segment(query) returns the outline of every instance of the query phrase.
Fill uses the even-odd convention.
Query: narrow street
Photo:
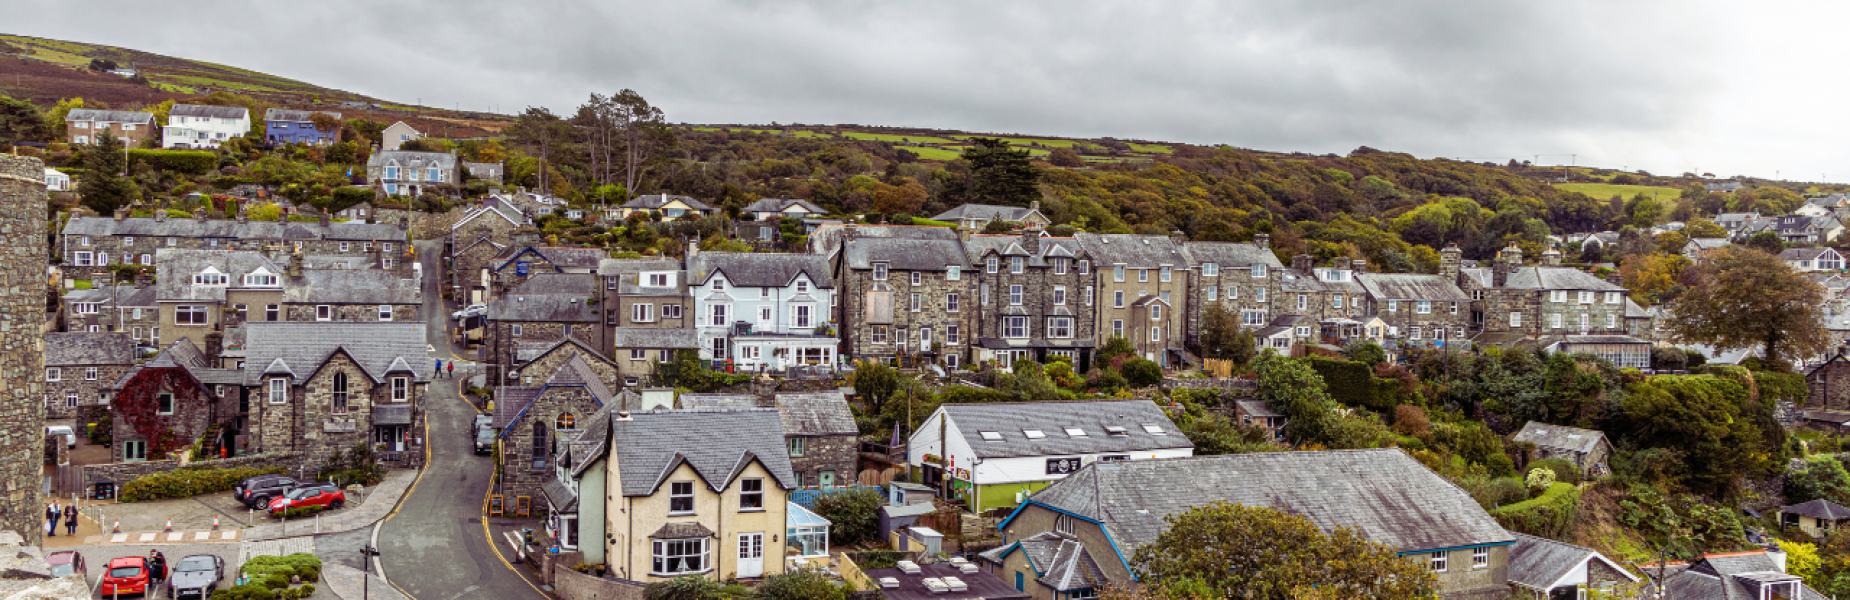
[[[480,371],[473,365],[458,365],[455,378],[434,379],[425,399],[431,455],[424,477],[405,499],[398,513],[383,524],[377,539],[387,579],[418,599],[485,598],[506,599],[547,597],[506,565],[491,546],[482,523],[482,506],[491,478],[491,458],[474,454],[468,432],[476,412],[459,394],[457,382]],[[445,322],[453,308],[439,296],[442,275],[441,242],[419,242],[415,243],[423,270],[429,344],[435,349],[430,359],[453,360],[453,353],[445,332]]]

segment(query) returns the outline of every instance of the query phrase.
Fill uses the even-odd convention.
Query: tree
[[[1362,338],[1358,338],[1345,347],[1344,352],[1352,360],[1373,367],[1386,361],[1386,354],[1384,349],[1374,341]]]
[[[1052,150],[1048,158],[1050,163],[1056,166],[1071,168],[1084,167],[1086,164],[1084,158],[1074,149],[1070,147],[1056,148]]]
[[[327,113],[321,112],[315,112],[310,115],[310,122],[316,130],[324,134],[337,134],[343,123],[339,118]]]
[[[1131,387],[1149,387],[1161,383],[1163,376],[1162,368],[1152,360],[1140,357],[1134,357],[1125,361],[1122,369],[1122,373]]]
[[[851,385],[864,401],[869,413],[878,414],[882,412],[885,404],[898,387],[899,379],[897,371],[883,362],[877,361],[858,361],[855,369],[851,376]]]
[[[621,134],[624,162],[624,189],[636,191],[640,177],[660,158],[659,153],[675,143],[675,136],[667,127],[663,111],[650,105],[641,95],[630,89],[625,89],[609,98],[615,129]]]
[[[1203,312],[1200,340],[1202,357],[1206,358],[1231,360],[1240,365],[1244,365],[1251,360],[1256,349],[1256,344],[1252,336],[1239,321],[1239,317],[1221,303],[1211,303]]]
[[[128,178],[122,175],[125,171],[123,145],[106,130],[97,135],[94,146],[85,152],[85,167],[90,170],[83,177],[78,187],[82,205],[102,215],[109,215],[119,208],[127,205],[139,195],[137,188]]]
[[[877,182],[873,184],[872,195],[873,208],[878,212],[894,215],[915,213],[930,197],[926,189],[911,177],[896,177],[894,183]]]
[[[28,102],[0,96],[0,142],[25,141],[49,141],[52,137],[52,130],[36,107]]]
[[[530,153],[537,148],[540,167],[539,176],[536,185],[540,194],[550,194],[551,188],[545,167],[553,155],[555,147],[563,143],[569,131],[569,126],[549,110],[542,107],[529,107],[516,118],[514,123],[506,127],[503,131],[511,140],[523,144]]]
[[[758,599],[765,600],[847,600],[849,587],[837,585],[819,570],[806,568],[793,568],[781,573],[766,576],[756,591]]]
[[[1713,221],[1706,219],[1695,219],[1688,222],[1683,232],[1691,238],[1718,238],[1727,237],[1727,232]]]
[[[1673,309],[1672,334],[1681,342],[1707,344],[1722,348],[1763,347],[1765,360],[1782,365],[1786,359],[1814,356],[1822,352],[1830,342],[1820,326],[1823,289],[1810,279],[1791,270],[1775,256],[1752,249],[1730,245],[1708,252],[1704,261],[1683,270],[1682,281],[1686,288]]]
[[[1436,579],[1422,562],[1399,556],[1394,548],[1369,541],[1357,530],[1339,525],[1327,534],[1305,517],[1270,508],[1216,502],[1179,514],[1164,516],[1168,527],[1155,541],[1138,549],[1132,562],[1139,579],[1162,593],[1175,592],[1187,597],[1200,595],[1198,590],[1240,590],[1239,597],[1269,600],[1288,600],[1312,592],[1328,598],[1435,598]]]
[[[1271,432],[1259,425],[1239,423],[1230,418],[1216,414],[1209,413],[1198,417],[1186,417],[1179,420],[1178,427],[1194,446],[1194,454],[1198,456],[1283,451],[1288,449],[1273,442]]]
[[[1785,248],[1784,242],[1776,232],[1768,231],[1761,231],[1751,236],[1745,244],[1749,247],[1764,252],[1770,255],[1779,255]]]
[[[981,233],[986,234],[1006,234],[1012,232],[1012,227],[1006,222],[1002,220],[1000,214],[997,214],[983,226]]]
[[[1334,403],[1327,393],[1323,378],[1302,359],[1294,359],[1282,356],[1269,349],[1260,353],[1253,364],[1257,375],[1257,398],[1287,417],[1285,433],[1290,440],[1301,443],[1322,441],[1329,433],[1331,409]]]
[[[883,497],[871,488],[855,488],[848,491],[836,492],[819,495],[815,501],[814,512],[831,522],[830,531],[831,544],[842,547],[855,545],[878,537],[878,514],[884,502]]]
[[[1632,299],[1640,304],[1648,306],[1669,298],[1665,294],[1678,286],[1679,274],[1690,265],[1690,261],[1682,255],[1668,254],[1652,254],[1629,258],[1619,269],[1625,287],[1630,290]]]
[[[1013,206],[1026,206],[1029,202],[1041,198],[1037,188],[1040,173],[1029,161],[1030,154],[1026,149],[1012,149],[1007,141],[991,138],[973,138],[975,144],[964,151],[961,157],[969,163],[970,175],[968,193],[971,200]]]
[[[1130,357],[1135,356],[1134,346],[1125,338],[1121,336],[1112,336],[1107,341],[1097,352],[1097,364],[1108,365],[1118,356]]]

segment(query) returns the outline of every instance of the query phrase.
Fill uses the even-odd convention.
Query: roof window
[[[1000,433],[995,431],[981,431],[980,434],[985,441],[1003,441],[1004,439]]]
[[[1087,433],[1084,429],[1075,427],[1069,427],[1064,430],[1069,437],[1087,437]]]
[[[1154,435],[1167,435],[1160,425],[1147,423],[1142,425],[1143,429],[1148,433]]]
[[[1034,430],[1024,429],[1023,432],[1028,439],[1043,439],[1046,437],[1043,431],[1039,430]]]
[[[1128,436],[1128,432],[1126,428],[1119,426],[1106,426],[1105,428],[1109,436]]]

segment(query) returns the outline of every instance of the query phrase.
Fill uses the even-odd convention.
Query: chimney
[[[844,242],[854,242],[857,238],[857,234],[856,225],[851,222],[844,224],[844,230],[843,234]]]
[[[1356,274],[1362,274],[1366,272],[1367,260],[1357,259],[1352,261],[1351,266],[1352,271]]]
[[[303,263],[303,256],[298,252],[291,255],[286,270],[286,276],[290,278],[298,278],[302,277]]]
[[[1456,284],[1462,265],[1462,252],[1455,243],[1447,245],[1440,253],[1439,274],[1447,280]]]
[[[239,224],[244,224],[248,223],[248,209],[247,204],[243,202],[239,202],[237,205],[236,214],[236,219]]]
[[[1350,270],[1351,259],[1347,257],[1338,257],[1332,260],[1332,267],[1338,270]]]
[[[119,222],[124,220],[129,211],[127,207],[117,208],[113,213],[114,220]]]
[[[1606,278],[1607,281],[1615,285],[1623,287],[1623,277],[1621,272],[1617,270],[1610,271]]]
[[[1562,253],[1555,247],[1552,244],[1549,249],[1544,252],[1542,256],[1542,261],[1545,266],[1557,267],[1562,265]]]
[[[134,284],[136,288],[142,288],[153,284],[153,275],[146,273],[139,273],[134,276]]]
[[[168,216],[166,210],[163,208],[155,207],[153,211],[154,218],[156,222],[164,222]]]
[[[1040,207],[1040,204],[1038,200],[1033,200],[1035,201],[1031,201],[1029,206],[1030,210],[1038,212]]]
[[[971,232],[970,228],[963,226],[957,227],[957,234],[960,242],[968,242],[971,238]]]
[[[1506,284],[1508,276],[1522,265],[1522,251],[1513,241],[1509,246],[1499,251],[1493,271],[1493,287],[1502,287]]]
[[[325,212],[322,212],[319,217],[319,222],[322,227],[326,227],[330,226],[331,222],[331,218],[329,214]]]
[[[1770,543],[1765,546],[1767,556],[1781,573],[1787,573],[1787,554],[1781,549],[1777,543]]]
[[[1259,233],[1254,236],[1253,243],[1261,248],[1267,249],[1271,248],[1270,244],[1271,238],[1269,234],[1263,233]]]
[[[208,207],[202,206],[194,212],[194,218],[199,222],[204,222],[208,220]]]
[[[1038,230],[1024,229],[1021,235],[1021,242],[1024,249],[1031,255],[1040,253],[1040,242],[1041,234]]]
[[[685,254],[683,258],[688,261],[690,261],[696,257],[700,251],[699,248],[699,239],[696,237],[691,237],[687,241]]]
[[[1292,258],[1291,268],[1302,274],[1308,274],[1312,272],[1313,262],[1313,258],[1307,254],[1300,254]]]
[[[1183,232],[1179,230],[1172,230],[1169,235],[1169,237],[1172,243],[1178,246],[1182,245],[1187,239]]]

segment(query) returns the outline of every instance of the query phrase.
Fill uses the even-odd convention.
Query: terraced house
[[[108,405],[110,391],[118,379],[136,364],[135,343],[124,333],[53,333],[45,333],[44,343],[45,385],[44,393],[47,419],[77,418],[80,407]]]
[[[835,283],[823,258],[814,255],[794,254],[705,252],[691,251],[688,260],[689,292],[692,298],[703,358],[732,362],[749,370],[778,369],[794,365],[835,366],[838,338],[834,334]]]
[[[841,253],[837,267],[838,292],[844,296],[844,315],[839,320],[844,342],[851,355],[860,358],[886,358],[904,356],[954,367],[969,360],[970,334],[977,321],[976,312],[965,307],[977,290],[976,279],[965,272],[969,261],[955,232],[945,228],[913,228],[920,238],[880,237],[859,237],[854,224],[843,227]]]
[[[369,185],[389,196],[401,196],[414,197],[427,193],[440,194],[453,194],[460,182],[457,175],[458,159],[454,153],[397,150],[374,151],[369,158],[366,171]]]
[[[450,284],[455,298],[467,300],[466,304],[484,303],[488,297],[487,284],[483,275],[485,266],[515,243],[514,231],[530,223],[526,216],[512,207],[496,203],[474,207],[452,225],[446,249],[451,276]]]
[[[62,296],[62,330],[74,332],[127,332],[135,342],[156,345],[158,341],[159,314],[155,288],[150,282],[153,277],[147,277],[136,285],[96,285],[89,289],[71,289]]]
[[[423,323],[318,323],[258,322],[245,325],[247,362],[241,380],[247,390],[252,452],[307,452],[317,463],[361,445],[373,447],[388,462],[417,462],[419,453],[412,434],[421,412],[418,408],[428,384],[433,363],[426,355]]]
[[[1257,233],[1254,243],[1206,242],[1183,242],[1183,252],[1188,260],[1190,279],[1188,301],[1182,308],[1187,320],[1187,342],[1198,345],[1204,310],[1217,303],[1238,317],[1243,325],[1249,329],[1265,328],[1274,315],[1282,312],[1279,302],[1280,282],[1284,272],[1283,265],[1270,248],[1270,235]]]
[[[604,250],[597,248],[526,246],[516,244],[488,262],[482,273],[483,284],[488,290],[487,298],[494,298],[519,285],[530,277],[542,274],[594,274],[607,255]]]
[[[1188,319],[1177,313],[1178,309],[1187,305],[1189,257],[1183,255],[1182,235],[1163,236],[1079,233],[1074,236],[1094,262],[1099,298],[1097,312],[1097,343],[1102,346],[1112,337],[1124,337],[1132,344],[1138,355],[1167,367],[1175,365],[1184,358]]]
[[[1026,228],[1016,235],[959,235],[979,291],[974,305],[962,300],[954,310],[976,312],[973,358],[978,363],[992,361],[1007,369],[1015,360],[1049,361],[1057,357],[1065,358],[1077,372],[1089,369],[1097,342],[1094,313],[1099,298],[1090,255],[1077,239],[1048,237],[1040,228]]]
[[[688,294],[686,274],[678,261],[671,259],[601,259],[598,268],[598,277],[602,284],[602,298],[599,304],[605,316],[605,326],[609,328],[650,329],[693,329],[695,320],[692,298]]]
[[[606,348],[605,329],[594,301],[598,296],[598,281],[594,275],[552,273],[535,277],[517,288],[495,298],[488,303],[483,351],[483,358],[492,362],[491,373],[516,370],[558,342],[569,339],[580,341],[590,348]]]
[[[1386,331],[1363,333],[1371,339],[1391,339],[1401,346],[1430,347],[1437,341],[1466,339],[1471,327],[1472,302],[1470,297],[1451,280],[1436,274],[1388,274],[1360,273],[1355,276],[1365,293],[1364,314],[1373,315],[1386,325]]]
[[[128,217],[128,209],[121,209],[111,217],[76,217],[69,220],[59,234],[62,263],[58,265],[66,278],[81,280],[99,279],[108,273],[111,265],[130,264],[159,266],[157,249],[284,251],[315,255],[367,257],[375,254],[401,262],[408,259],[407,228],[401,223],[334,222],[325,217],[319,222],[292,222],[250,221],[242,211],[233,219],[209,219],[203,210],[188,218],[170,218],[165,211],[155,211],[152,217]]]

